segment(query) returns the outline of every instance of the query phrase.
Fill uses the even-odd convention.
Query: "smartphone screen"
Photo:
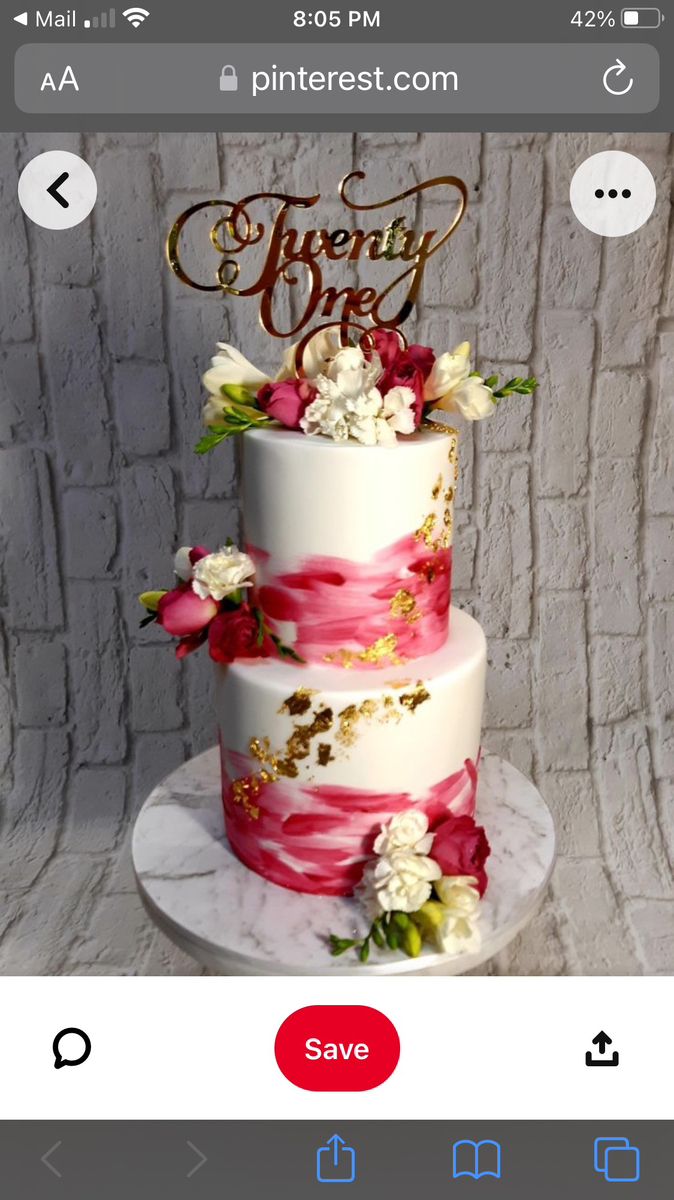
[[[5,1029],[0,1134],[7,1194],[46,1197],[321,1196],[324,1184],[346,1184],[363,1196],[599,1196],[610,1183],[650,1200],[669,1191],[674,947],[674,650],[674,286],[672,280],[672,14],[664,7],[586,9],[481,0],[458,8],[421,0],[319,9],[288,4],[103,6],[2,10],[0,378],[0,780],[0,993]]]

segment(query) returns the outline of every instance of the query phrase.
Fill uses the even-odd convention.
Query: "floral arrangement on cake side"
[[[381,949],[402,950],[410,957],[419,956],[424,942],[431,943],[436,949],[453,955],[476,952],[481,944],[479,924],[481,899],[487,887],[485,864],[490,852],[485,830],[468,815],[449,815],[430,833],[427,815],[413,808],[398,814],[383,826],[373,845],[374,859],[366,866],[357,895],[373,918],[365,938],[352,939],[330,934],[331,954],[338,956],[354,948],[361,962],[368,962],[371,943]]]
[[[206,453],[228,437],[251,428],[274,424],[312,436],[321,435],[342,442],[352,439],[365,445],[394,446],[398,435],[409,435],[420,429],[424,420],[438,420],[439,413],[459,413],[468,420],[480,420],[492,414],[500,400],[512,394],[531,395],[537,386],[536,379],[515,377],[501,386],[496,375],[484,379],[470,366],[470,346],[468,341],[437,357],[431,348],[416,344],[407,345],[397,332],[376,328],[364,334],[359,345],[342,346],[334,328],[317,331],[301,354],[299,345],[290,347],[274,380],[262,373],[232,346],[221,344],[203,381],[209,395],[203,410],[203,421],[210,431],[197,443],[197,453]]]
[[[259,658],[275,656],[303,661],[292,648],[284,644],[268,627],[262,609],[247,599],[248,591],[253,585],[255,567],[251,558],[230,542],[213,554],[201,546],[179,548],[174,559],[174,571],[177,581],[171,589],[143,592],[139,598],[146,611],[141,627],[155,621],[169,633],[179,639],[175,652],[178,659],[183,658],[207,642],[211,658],[218,663],[230,663],[239,658]]]

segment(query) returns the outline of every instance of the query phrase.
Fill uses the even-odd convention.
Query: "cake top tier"
[[[428,428],[387,448],[308,437],[288,431],[249,430],[244,436],[242,481],[244,545],[255,565],[255,581],[260,603],[274,631],[305,661],[347,667],[382,667],[432,652],[447,638],[454,492],[458,470],[456,430],[438,431]]]

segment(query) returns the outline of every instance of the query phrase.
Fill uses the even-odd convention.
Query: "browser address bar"
[[[392,44],[366,45],[214,43],[175,44],[33,44],[20,46],[15,57],[14,90],[16,106],[25,113],[64,114],[225,114],[234,116],[257,113],[366,114],[612,113],[623,114],[653,111],[660,102],[659,51],[644,43],[624,44]]]

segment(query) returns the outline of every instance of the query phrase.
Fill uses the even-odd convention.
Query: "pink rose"
[[[218,605],[212,598],[202,599],[194,592],[190,583],[167,592],[159,601],[157,609],[157,621],[170,635],[182,637],[195,635],[205,628],[218,612]]]
[[[248,604],[244,602],[238,608],[220,613],[211,623],[208,634],[210,656],[217,662],[230,663],[239,658],[269,657],[274,651],[274,645],[267,634],[259,642],[259,626],[256,616]]]
[[[306,379],[293,379],[274,383],[264,384],[256,394],[260,408],[272,418],[290,429],[299,429],[301,419],[306,409],[316,396],[316,390]]]
[[[477,878],[480,897],[485,893],[488,880],[484,865],[490,853],[490,847],[483,827],[477,825],[471,816],[464,815],[459,817],[451,816],[438,825],[434,832],[434,838],[430,854],[433,860],[437,862],[445,876],[470,875]]]

